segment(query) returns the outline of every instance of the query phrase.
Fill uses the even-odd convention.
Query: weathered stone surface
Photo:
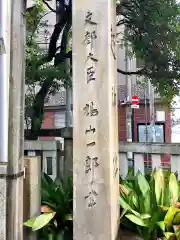
[[[117,234],[119,210],[119,191],[118,187],[119,177],[118,144],[117,113],[116,74],[116,54],[114,34],[115,34],[115,0],[93,0],[89,1],[79,0],[73,0],[73,7],[73,93],[74,97],[73,102],[74,113],[73,126],[73,164],[74,196],[74,240],[78,240],[82,239],[89,240],[114,240]]]
[[[7,182],[6,178],[2,178],[1,180],[0,178],[0,204],[1,202],[0,209],[0,240],[6,240],[6,207],[7,191]],[[0,174],[7,174],[7,166],[5,165],[0,165]]]
[[[41,161],[40,157],[26,157],[24,160],[25,171],[24,188],[24,194],[23,198],[24,202],[24,210],[23,212],[24,222],[31,218],[32,217],[40,215],[41,195]],[[24,239],[27,240],[36,240],[38,239],[37,232],[33,232],[28,228],[24,227]]]

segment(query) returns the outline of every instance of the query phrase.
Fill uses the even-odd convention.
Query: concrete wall
[[[24,187],[23,202],[24,206],[23,217],[24,221],[26,221],[31,218],[40,215],[41,195],[41,161],[40,157],[25,157],[24,160],[25,174],[24,183]],[[25,227],[24,228],[24,238],[22,239],[29,240],[37,240],[38,238],[37,234],[36,232],[32,232],[29,228]]]
[[[180,149],[179,144],[170,144],[168,143],[164,144],[152,143],[148,144],[140,143],[128,143],[120,142],[119,149],[120,147],[120,165],[123,166],[120,170],[120,175],[124,177],[125,177],[128,171],[128,165],[127,152],[132,151],[134,154],[134,174],[135,172],[136,174],[139,169],[144,175],[145,171],[145,162],[144,155],[148,153],[152,162],[152,166],[151,170],[160,168],[164,168],[163,160],[162,155],[167,155],[168,152],[169,154],[169,163],[168,167],[166,164],[166,167],[170,168],[172,172],[177,172],[178,174],[178,179],[180,179],[180,166],[179,155]]]
[[[64,165],[63,160],[61,156],[62,145],[58,142],[60,141],[51,141],[53,140],[47,141],[48,140],[44,141],[25,141],[24,148],[26,156],[40,156],[41,158],[41,165],[42,171],[46,172],[50,177],[54,179],[58,176],[62,176],[63,174],[64,169],[63,168]],[[48,165],[49,167],[49,172],[48,169]],[[52,168],[52,173],[51,171]]]

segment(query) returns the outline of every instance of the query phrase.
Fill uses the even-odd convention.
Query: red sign
[[[130,101],[132,101],[132,105],[138,105],[139,103],[139,97],[137,96],[132,96],[132,100]]]

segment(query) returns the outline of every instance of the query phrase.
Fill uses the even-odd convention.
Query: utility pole
[[[148,89],[149,101],[149,105],[150,121],[150,133],[151,131],[150,140],[152,142],[156,142],[156,138],[155,125],[155,117],[154,102],[154,89],[149,79],[148,80]]]
[[[149,134],[147,133],[149,133],[148,129],[149,131],[148,122],[148,111],[147,106],[148,102],[147,104],[148,94],[148,81],[146,81],[145,86],[144,99],[145,103],[144,101],[145,105],[144,107],[145,109],[145,140],[146,138],[145,143],[148,144],[149,140]],[[147,152],[146,154],[147,167],[149,170],[150,166],[149,161],[148,162],[149,155]]]
[[[65,178],[72,177],[73,173],[73,140],[71,139],[65,138],[64,141],[64,170]],[[65,127],[68,128],[72,127],[72,114],[71,105],[72,89],[68,86],[67,85],[66,92],[66,103],[65,120]],[[66,65],[67,69],[66,70],[70,69],[69,68],[69,59],[66,60]]]
[[[24,165],[24,153],[23,144],[24,120],[22,124],[22,122],[24,103],[24,70],[24,63],[25,37],[24,31],[25,29],[24,4],[25,0],[13,0],[11,3],[11,30],[10,59],[9,92],[9,129],[8,156],[8,174],[7,203],[7,225],[8,229],[7,234],[7,240],[23,240],[23,187]]]
[[[10,1],[0,0],[0,176],[1,174],[0,181],[1,186],[0,191],[0,200],[1,204],[0,211],[0,232],[1,232],[0,236],[0,240],[6,240],[7,224],[6,213],[7,213],[6,209],[7,193],[7,176],[8,154],[8,105],[9,107],[8,100],[8,93],[9,83],[8,79],[9,71],[9,66],[8,62],[9,58],[10,33],[10,21],[8,21],[9,16],[8,15],[9,5]]]
[[[71,103],[72,93],[72,89],[68,86],[67,85],[66,92],[66,104],[65,119],[65,127],[72,127],[72,116]],[[70,62],[68,58],[66,61],[67,70],[69,67],[69,62]]]
[[[127,142],[132,142],[132,138],[133,122],[133,112],[131,107],[132,91],[132,79],[130,75],[126,75],[126,86],[127,98],[126,115],[126,130]],[[128,44],[126,41],[125,46],[125,68],[127,72],[130,70],[131,70],[131,66],[130,59],[128,57]],[[133,160],[133,154],[132,152],[128,152],[127,155],[128,160],[132,162]],[[126,33],[126,28],[125,31]]]
[[[2,0],[0,0],[0,162],[7,163],[8,161],[8,152],[7,154],[8,146],[8,95],[8,89],[9,85],[8,80],[8,68],[7,70],[8,65],[7,58],[7,53],[8,37],[6,33],[7,29],[7,5],[6,1]]]
[[[72,177],[73,173],[73,143],[72,139],[66,138],[64,138],[64,176],[66,180],[68,177]],[[71,102],[71,98],[72,90],[68,85],[66,88],[66,102],[65,119],[65,126],[67,129],[71,127],[72,127],[72,119]],[[68,71],[69,67],[69,59],[66,59],[66,71]]]

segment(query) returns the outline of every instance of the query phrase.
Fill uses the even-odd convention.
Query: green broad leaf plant
[[[123,181],[121,178],[120,190],[120,194],[119,201],[120,199],[121,217],[121,226],[126,228],[139,234],[142,238],[146,240],[165,239],[175,239],[180,240],[180,207],[179,198],[180,194],[179,189],[179,183],[175,173],[165,172],[161,169],[157,171],[155,169],[152,174],[145,176],[138,172],[134,177],[131,171]]]
[[[25,227],[30,227],[32,231],[39,231],[40,239],[47,240],[55,239],[58,240],[64,239],[71,240],[73,231],[73,194],[72,179],[68,179],[66,182],[61,179],[55,179],[54,181],[46,174],[42,172],[41,183],[41,199],[42,197],[41,204],[41,215],[33,217],[24,223]]]

